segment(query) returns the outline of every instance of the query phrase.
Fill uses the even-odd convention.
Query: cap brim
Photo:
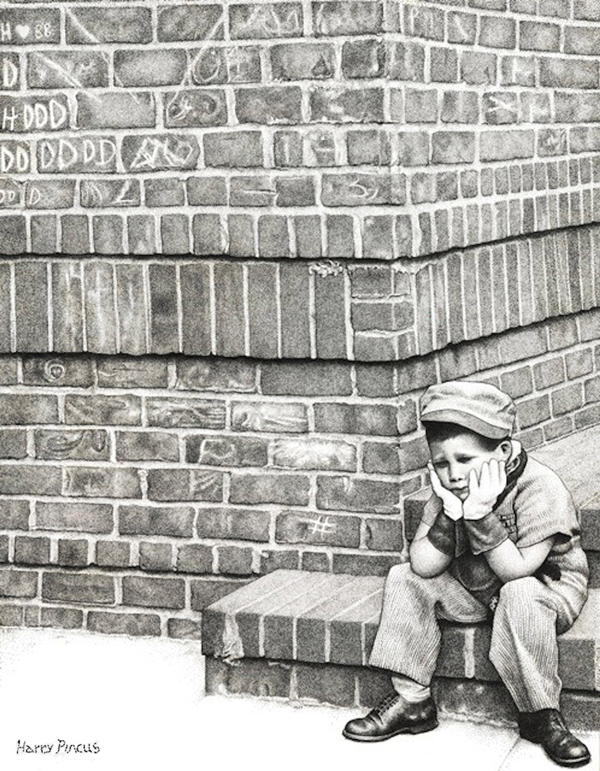
[[[421,416],[421,423],[436,422],[453,423],[466,428],[488,438],[497,439],[502,439],[507,437],[511,433],[505,427],[495,426],[488,423],[470,414],[455,410],[439,410],[429,412]]]

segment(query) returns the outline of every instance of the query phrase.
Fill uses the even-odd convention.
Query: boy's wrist
[[[463,516],[465,520],[480,520],[492,512],[492,508],[489,504],[480,502],[471,502],[467,499],[463,505]]]
[[[465,527],[471,546],[472,554],[478,554],[490,551],[495,548],[508,539],[508,532],[495,513],[491,512],[482,517],[475,519],[469,519],[465,518]]]
[[[439,551],[448,556],[454,556],[456,539],[455,534],[455,521],[445,513],[442,509],[438,514],[433,524],[427,533],[427,537],[431,544]]]

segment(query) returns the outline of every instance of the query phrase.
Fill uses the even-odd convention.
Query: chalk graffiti
[[[115,142],[111,139],[105,138],[87,138],[70,140],[61,138],[57,140],[42,140],[38,146],[38,158],[39,170],[43,172],[85,169],[110,170],[114,167],[117,150]]]
[[[2,89],[10,89],[15,87],[18,83],[19,69],[17,65],[9,58],[3,57],[1,61],[0,70],[0,85]]]
[[[299,10],[295,8],[288,9],[287,12],[283,9],[267,6],[255,5],[246,18],[240,21],[239,27],[250,36],[281,37],[298,33],[302,30]]]
[[[26,100],[20,101],[13,97],[6,97],[0,100],[1,116],[1,127],[4,132],[27,132],[33,130],[57,130],[67,126],[69,114],[64,97],[47,99],[42,101]]]
[[[193,157],[195,152],[194,146],[190,142],[174,137],[144,137],[129,167],[133,170],[145,169],[176,168],[186,167]]]
[[[0,174],[15,173],[24,173],[30,171],[30,151],[27,145],[14,142],[2,142],[0,145]]]

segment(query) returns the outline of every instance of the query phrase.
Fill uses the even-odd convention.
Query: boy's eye
[[[469,456],[462,456],[457,459],[459,463],[467,463],[473,460],[473,458]]]

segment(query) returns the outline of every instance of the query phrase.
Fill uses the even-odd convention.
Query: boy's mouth
[[[459,488],[453,488],[452,491],[454,494],[462,500],[466,499],[467,496],[468,498],[469,492],[469,488],[467,487],[461,487]]]

